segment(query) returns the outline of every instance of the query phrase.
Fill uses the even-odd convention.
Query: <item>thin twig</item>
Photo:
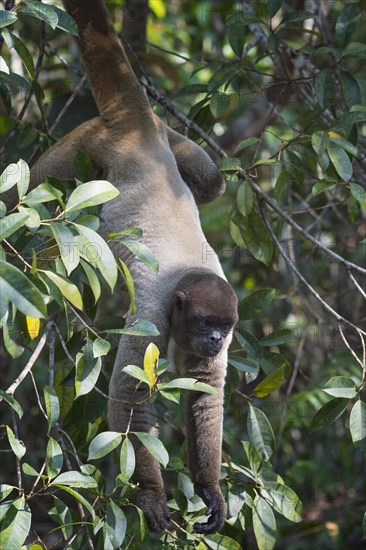
[[[291,269],[297,276],[302,282],[310,292],[322,305],[324,309],[328,311],[331,315],[335,317],[338,323],[343,323],[351,327],[358,332],[359,331],[366,336],[366,332],[365,332],[360,329],[350,321],[342,316],[329,305],[319,294],[307,280],[300,272],[295,265],[293,261],[289,258],[273,230],[263,210],[263,205],[262,207],[261,201],[258,201],[260,213],[264,223],[271,236],[277,247],[280,253]]]
[[[44,333],[40,339],[32,355],[23,370],[15,380],[9,387],[6,391],[9,395],[13,395],[15,391],[30,371],[36,361],[40,355],[46,343],[48,334],[51,326],[53,322],[48,322]],[[0,402],[2,401],[2,397],[0,395]]]
[[[20,460],[17,455],[16,458],[16,470],[18,481],[18,492],[19,496],[21,496],[23,491],[22,484],[22,479],[21,464]],[[15,411],[11,408],[11,413],[13,429],[15,437],[19,440],[19,436],[17,422]]]
[[[354,358],[359,365],[360,365],[362,370],[365,368],[363,363],[359,358],[350,345],[344,334],[343,330],[339,322],[338,325],[338,329],[344,343],[346,347],[350,353]]]

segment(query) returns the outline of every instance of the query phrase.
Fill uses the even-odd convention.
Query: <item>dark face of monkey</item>
[[[196,273],[183,277],[175,291],[171,327],[173,336],[176,342],[186,353],[201,357],[215,357],[221,350],[227,337],[231,332],[238,319],[237,310],[237,299],[233,290],[227,282],[214,274]]]

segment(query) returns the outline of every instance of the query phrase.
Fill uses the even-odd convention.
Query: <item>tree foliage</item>
[[[117,239],[151,269],[158,272],[158,261],[143,243],[143,231],[133,226],[104,240],[98,233],[101,206],[119,194],[109,182],[97,180],[92,163],[81,150],[75,154],[75,181],[50,178],[29,192],[29,165],[69,130],[97,113],[71,40],[78,30],[58,2],[5,2],[0,12],[1,41],[0,104],[1,162],[0,193],[16,191],[16,205],[8,211],[0,201],[0,319],[2,331],[1,436],[0,543],[7,550],[51,548],[155,548],[238,549],[242,547],[308,549],[311,544],[330,549],[361,547],[366,528],[363,477],[366,438],[365,353],[365,146],[365,8],[362,3],[256,2],[215,1],[199,3],[150,1],[146,48],[141,46],[141,63],[132,55],[136,70],[150,75],[143,80],[156,111],[219,158],[228,183],[226,196],[201,210],[203,226],[240,298],[240,319],[230,353],[226,389],[222,475],[221,483],[229,510],[223,533],[203,537],[193,533],[193,523],[204,520],[205,509],[187,474],[183,431],[183,396],[186,391],[214,392],[213,388],[192,378],[176,378],[151,341],[158,329],[143,318],[127,331],[147,343],[144,364],[126,366],[125,371],[146,387],[146,399],[155,402],[162,427],[161,439],[145,433],[134,434],[164,467],[173,522],[162,538],[149,533],[136,502],[137,489],[131,480],[136,463],[129,429],[124,433],[107,431],[108,383],[120,334],[126,333],[124,315],[130,303],[134,311],[135,286],[127,265],[113,256],[108,243]],[[120,31],[121,2],[108,3]]]

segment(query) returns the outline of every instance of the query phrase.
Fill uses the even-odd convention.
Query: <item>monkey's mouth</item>
[[[222,347],[221,345],[219,349],[215,348],[213,348],[210,346],[206,347],[204,346],[200,346],[197,350],[199,355],[202,357],[215,357],[221,351]]]

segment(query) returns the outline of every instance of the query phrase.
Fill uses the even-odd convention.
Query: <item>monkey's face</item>
[[[178,345],[187,353],[202,357],[214,357],[221,351],[228,339],[237,320],[236,302],[236,298],[230,303],[222,297],[221,303],[218,310],[218,303],[220,296],[215,295],[215,300],[207,292],[199,295],[190,293],[185,291],[177,290],[175,294],[171,328],[173,337]]]

